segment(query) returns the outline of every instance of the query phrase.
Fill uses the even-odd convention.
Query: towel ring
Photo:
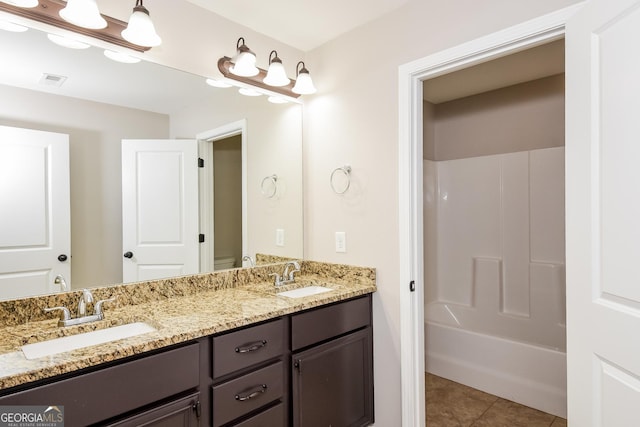
[[[346,166],[339,167],[333,170],[330,176],[330,184],[332,189],[335,193],[340,195],[346,193],[350,186],[351,180],[351,174],[352,168],[348,165],[344,165]],[[337,189],[334,182],[335,175],[339,172],[345,176],[346,180],[346,185],[341,189]]]
[[[268,198],[272,198],[276,195],[277,189],[277,182],[278,178],[276,174],[268,176],[263,179],[261,183],[261,192],[264,197]],[[270,190],[267,184],[270,184],[271,188]]]

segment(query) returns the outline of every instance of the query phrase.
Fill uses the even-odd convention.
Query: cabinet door
[[[293,414],[295,427],[324,427],[329,426],[338,427],[364,426],[373,423],[372,336],[370,327],[360,331],[293,355],[292,379],[293,385]]]
[[[137,427],[141,426],[150,427],[195,427],[199,425],[199,394],[196,393],[186,397],[166,404],[120,421],[109,425],[109,427]]]

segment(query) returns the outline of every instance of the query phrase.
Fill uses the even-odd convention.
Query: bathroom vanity
[[[365,426],[373,423],[372,300],[375,284],[331,284],[333,291],[323,294],[292,299],[279,296],[264,288],[226,289],[197,294],[184,301],[190,310],[204,310],[199,314],[184,313],[168,300],[174,311],[158,307],[165,319],[154,323],[159,331],[120,341],[120,345],[103,345],[34,360],[34,366],[42,362],[51,368],[57,364],[64,373],[31,380],[28,374],[14,386],[0,389],[0,405],[64,405],[65,422],[71,426],[103,425],[116,426],[243,426]],[[150,347],[149,340],[170,334],[169,344],[127,356],[128,345]],[[195,337],[188,328],[201,330],[207,316],[214,332]],[[235,309],[224,310],[220,305],[227,297],[235,300]],[[76,369],[64,368],[69,358],[74,358]],[[170,322],[173,315],[173,325],[164,330],[162,322]],[[195,321],[182,323],[184,317],[196,316]],[[217,311],[223,311],[222,319],[215,319]],[[327,283],[315,278],[312,283]],[[196,299],[201,305],[194,308]]]

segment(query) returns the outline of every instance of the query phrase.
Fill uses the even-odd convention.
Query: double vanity
[[[364,426],[373,423],[372,294],[376,290],[374,269],[303,261],[294,281],[276,287],[271,275],[280,273],[283,264],[94,289],[93,296],[97,300],[116,299],[103,306],[103,320],[62,327],[44,308],[56,306],[73,308],[84,293],[76,292],[0,303],[0,405],[39,405],[64,407],[65,422],[70,426],[106,425],[119,426],[155,425],[170,426]]]

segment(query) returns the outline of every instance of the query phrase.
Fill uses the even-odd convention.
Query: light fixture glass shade
[[[95,0],[68,0],[66,6],[59,11],[59,15],[66,21],[77,26],[90,29],[101,29],[107,27],[107,22],[100,14],[98,7]]]
[[[238,76],[245,77],[251,77],[259,74],[259,70],[256,66],[256,56],[244,43],[244,39],[240,38],[237,43],[237,54],[233,60],[232,59],[233,65],[229,69],[230,72]],[[242,44],[240,45],[241,40]]]
[[[141,46],[150,47],[154,47],[160,45],[162,41],[158,34],[157,34],[153,23],[150,18],[148,10],[142,6],[142,2],[138,1],[129,19],[127,28],[121,32],[123,38],[131,43]]]
[[[239,93],[246,96],[255,97],[260,96],[263,94],[262,93],[250,88],[244,88],[244,87],[239,89]]]
[[[284,104],[289,102],[285,99],[280,97],[274,96],[270,96],[268,99],[269,102],[276,104]]]
[[[24,32],[28,30],[29,28],[25,26],[6,21],[2,20],[0,20],[0,30],[3,30],[11,32]]]
[[[310,74],[304,69],[298,74],[296,82],[292,90],[295,93],[302,95],[312,94],[316,92],[316,88],[314,86]]]
[[[111,50],[104,50],[104,55],[108,58],[114,61],[122,63],[130,64],[139,63],[141,59],[124,53],[118,52]]]
[[[15,6],[25,8],[32,8],[38,6],[39,3],[38,0],[0,0],[1,2],[9,4]]]
[[[58,35],[54,34],[47,34],[48,39],[54,43],[58,45],[66,48],[75,49],[86,49],[90,47],[90,44],[78,41],[71,38]]]
[[[216,79],[209,78],[205,80],[207,84],[213,87],[222,88],[228,88],[232,86],[232,85],[224,81]]]
[[[266,76],[263,80],[264,83],[271,86],[278,87],[289,85],[290,81],[287,77],[285,70],[280,59],[278,58],[276,53],[276,56],[272,59],[270,59],[270,64]],[[271,54],[275,53],[273,50]]]

